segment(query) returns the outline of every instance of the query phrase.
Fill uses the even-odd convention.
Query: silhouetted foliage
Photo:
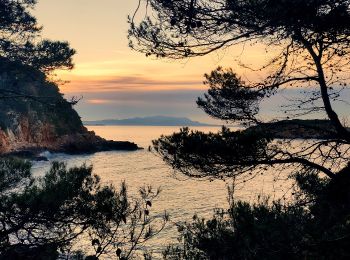
[[[137,200],[129,200],[125,183],[118,190],[112,186],[106,186],[102,185],[98,176],[92,173],[92,168],[85,166],[68,169],[63,163],[55,162],[47,173],[38,179],[31,176],[30,172],[31,164],[17,159],[0,159],[1,170],[0,175],[1,180],[0,201],[0,259],[52,259],[56,259],[59,254],[68,256],[76,254],[71,251],[73,245],[79,244],[79,248],[85,249],[85,253],[92,249],[96,258],[104,254],[116,254],[121,259],[130,259],[143,243],[162,230],[167,220],[167,215],[161,216],[152,216],[150,212],[151,202],[158,194],[148,187],[140,190],[141,197]]]
[[[33,9],[36,4],[37,0],[3,0],[0,4],[0,60],[2,68],[8,66],[12,67],[16,66],[19,71],[21,69],[27,72],[31,71],[33,80],[36,77],[42,79],[41,71],[46,76],[45,80],[50,81],[47,76],[52,75],[52,72],[57,69],[64,69],[71,70],[74,66],[72,58],[76,52],[70,47],[68,42],[54,41],[46,39],[42,39],[41,35],[42,27],[38,25],[37,20],[32,14]],[[6,75],[6,67],[0,76],[1,89],[0,90],[0,98],[3,99],[13,98],[17,99],[27,99],[36,100],[42,103],[41,96],[29,94],[18,89],[13,88],[15,84],[9,82],[8,78],[14,75]],[[79,99],[73,98],[70,103],[74,105]],[[10,80],[16,81],[19,80],[15,77]]]
[[[200,134],[181,134],[185,141],[180,137],[164,137],[156,143],[156,149],[173,165],[187,165],[179,168],[189,174],[191,167],[198,170],[200,167],[205,178],[212,174],[206,170],[213,167],[202,166],[210,159],[204,157],[204,150],[210,153],[216,169],[223,168],[235,175],[247,172],[247,166],[253,170],[268,161],[286,164],[318,171],[331,177],[348,163],[348,147],[350,139],[349,131],[344,127],[330,102],[339,98],[339,86],[345,87],[348,77],[350,46],[350,35],[348,25],[350,21],[349,2],[344,0],[336,1],[288,1],[256,0],[248,1],[211,1],[189,0],[183,1],[143,0],[152,11],[152,16],[146,16],[137,26],[138,9],[130,20],[129,36],[132,48],[150,55],[176,59],[204,55],[223,47],[244,42],[262,43],[276,49],[275,57],[260,69],[270,69],[270,73],[264,81],[244,83],[232,70],[218,69],[207,75],[205,83],[209,88],[208,93],[197,101],[198,105],[211,116],[228,121],[259,125],[264,122],[258,116],[260,100],[269,98],[281,88],[287,86],[310,88],[311,97],[307,94],[286,109],[287,116],[297,116],[315,113],[325,113],[335,128],[335,134],[327,140],[306,142],[297,149],[291,150],[288,142],[281,145],[271,141],[265,148],[264,158],[245,160],[237,160],[244,149],[233,149],[229,155],[225,155],[226,137],[219,133],[216,137],[213,146],[221,137],[222,149],[215,149],[217,153],[207,150],[212,148],[195,140]],[[179,147],[188,154],[182,156],[173,147]],[[240,164],[245,167],[240,168],[231,166]],[[205,134],[201,134],[201,138],[205,140]],[[252,138],[251,142],[261,140]]]
[[[68,43],[64,42],[45,40],[40,40],[40,34],[42,27],[37,24],[37,20],[31,13],[31,9],[35,6],[36,2],[35,0],[2,0],[0,4],[0,56],[8,59],[12,61],[16,61],[33,67],[45,72],[49,72],[55,69],[71,69],[73,66],[72,57],[75,53],[75,51],[69,47]]]
[[[220,66],[217,70],[205,75],[206,81],[203,83],[209,86],[208,94],[204,94],[204,98],[199,98],[197,102],[198,106],[202,108],[206,113],[213,117],[225,120],[251,121],[254,122],[256,121],[255,115],[258,114],[259,108],[259,102],[264,96],[264,92],[255,89],[247,88],[242,80],[238,78],[236,74],[231,70],[224,71]]]
[[[67,101],[59,91],[59,87],[54,83],[48,81],[46,75],[42,72],[27,65],[24,65],[19,62],[12,62],[0,57],[0,128],[4,131],[11,129],[22,120],[27,120],[33,128],[41,123],[48,124],[54,127],[55,135],[60,136],[66,134],[79,133],[83,132],[84,127],[78,114],[72,107],[73,104]]]
[[[92,173],[92,167],[88,166],[75,167],[68,169],[64,163],[54,162],[48,172],[39,178],[34,178],[31,173],[31,163],[17,159],[0,158],[0,259],[55,259],[59,258],[74,259],[97,259],[103,255],[119,259],[132,259],[143,244],[163,229],[168,219],[167,214],[154,216],[151,211],[152,202],[158,195],[159,191],[153,191],[151,187],[140,188],[140,198],[129,199],[125,182],[118,189],[111,185],[102,185],[99,177]],[[42,132],[30,133],[25,137],[26,141],[35,143],[36,135],[51,135],[50,138],[72,134],[87,133],[77,113],[71,107],[77,103],[77,98],[68,103],[62,96],[56,84],[49,81],[48,76],[56,69],[73,69],[72,57],[76,52],[65,42],[42,40],[40,35],[41,29],[32,13],[36,0],[1,0],[0,5],[0,94],[2,113],[0,117],[2,134],[7,135],[13,128],[20,133],[22,128],[18,127],[21,120],[26,120],[28,131],[32,131],[36,127]],[[40,128],[45,123],[50,129]],[[14,140],[16,133],[11,132]],[[30,126],[33,122],[39,125]],[[76,247],[82,250],[75,251]]]
[[[189,176],[200,178],[222,178],[230,176],[248,179],[260,173],[276,171],[276,165],[281,165],[295,181],[299,190],[291,201],[287,203],[281,201],[261,202],[252,205],[242,202],[233,202],[229,211],[217,214],[208,222],[198,219],[181,229],[185,244],[181,247],[171,247],[165,252],[166,258],[175,259],[343,259],[349,257],[349,230],[348,217],[350,209],[348,180],[349,168],[350,133],[333,108],[332,102],[341,100],[341,92],[348,85],[350,66],[350,2],[346,0],[282,0],[249,0],[245,1],[229,0],[139,0],[140,5],[145,2],[146,16],[139,15],[141,7],[129,18],[130,28],[129,33],[130,47],[149,56],[161,58],[180,59],[201,56],[239,44],[260,44],[262,51],[270,52],[273,57],[257,69],[241,64],[245,68],[267,74],[266,78],[257,82],[249,80],[244,81],[232,70],[219,68],[204,76],[208,92],[196,102],[206,113],[215,118],[252,127],[239,131],[232,131],[224,128],[221,132],[208,134],[184,129],[170,136],[163,136],[154,142],[154,148],[171,166]],[[303,88],[303,94],[292,102],[282,104],[287,120],[291,117],[310,116],[314,114],[327,116],[332,126],[322,140],[318,139],[299,140],[295,134],[283,140],[277,139],[269,131],[274,125],[265,123],[259,107],[262,100],[266,100],[286,87]],[[311,133],[315,127],[309,126]]]
[[[163,253],[165,259],[347,259],[350,255],[350,250],[348,246],[350,227],[348,219],[350,211],[349,204],[349,172],[337,175],[336,179],[329,180],[319,178],[316,173],[305,172],[296,174],[295,178],[299,186],[294,195],[294,200],[289,203],[278,201],[270,201],[266,199],[261,199],[253,204],[235,200],[231,192],[230,208],[226,210],[217,210],[213,218],[207,221],[195,216],[193,222],[178,226],[181,236],[182,245],[168,247]],[[338,181],[345,184],[340,186]]]
[[[270,139],[267,135],[254,132],[250,133],[242,131],[233,132],[224,127],[220,133],[211,133],[207,134],[197,131],[191,131],[187,128],[183,128],[180,133],[176,133],[171,136],[164,136],[153,142],[155,150],[162,155],[163,159],[173,167],[192,177],[219,177],[232,176],[235,172],[239,173],[250,170],[253,167],[252,162],[256,162],[256,167],[260,164],[273,164],[267,150]]]

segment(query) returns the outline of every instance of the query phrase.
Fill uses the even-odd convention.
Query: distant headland
[[[123,119],[108,119],[92,121],[83,121],[83,124],[87,126],[96,125],[103,125],[136,126],[217,126],[217,125],[198,122],[185,117],[181,117],[159,116],[150,116],[148,117],[138,117]]]

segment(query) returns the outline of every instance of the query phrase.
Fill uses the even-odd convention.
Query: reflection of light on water
[[[52,157],[54,155],[52,153],[48,151],[45,151],[39,154],[39,156],[42,156],[48,158],[48,159]]]
[[[226,182],[217,180],[212,182],[185,178],[180,175],[179,178],[174,178],[174,171],[167,166],[160,158],[149,152],[146,149],[133,152],[121,152],[117,151],[109,152],[104,152],[88,155],[79,155],[49,154],[49,162],[34,162],[33,169],[33,175],[39,176],[49,169],[50,161],[62,161],[66,162],[68,166],[77,166],[85,164],[94,166],[94,172],[100,176],[102,181],[106,184],[112,183],[117,186],[125,180],[127,184],[130,196],[132,197],[137,195],[139,187],[146,185],[151,185],[155,188],[161,187],[162,191],[160,195],[154,202],[151,214],[161,214],[165,210],[170,214],[171,222],[167,228],[159,235],[147,244],[154,252],[160,251],[164,245],[177,242],[178,233],[173,223],[184,221],[190,221],[196,212],[199,216],[210,217],[213,213],[213,209],[217,207],[222,207],[227,208],[227,184],[231,184],[231,179]],[[88,129],[94,131],[99,135],[107,139],[132,141],[143,147],[147,147],[151,144],[151,140],[157,138],[162,134],[169,135],[180,128],[174,127],[100,126],[95,126]],[[260,193],[264,193],[271,194],[276,193],[283,193],[283,187],[276,186],[273,180],[274,176],[270,175],[259,176],[259,177],[244,185],[237,187],[235,195],[239,199],[243,199],[249,201],[254,201]],[[200,127],[195,129],[206,131],[217,131],[219,127]]]

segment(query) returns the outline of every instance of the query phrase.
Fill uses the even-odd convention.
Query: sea
[[[228,196],[227,187],[234,181],[231,177],[223,180],[193,179],[185,176],[170,167],[156,154],[147,149],[153,141],[163,135],[169,135],[180,130],[180,127],[154,126],[88,126],[89,130],[94,132],[98,135],[109,140],[131,141],[146,149],[135,151],[116,151],[102,152],[86,155],[73,155],[45,153],[49,161],[33,162],[33,175],[42,176],[49,168],[53,161],[63,161],[69,166],[92,165],[95,173],[100,176],[103,183],[107,185],[112,184],[118,187],[125,180],[131,198],[137,198],[140,187],[147,186],[152,186],[154,190],[160,188],[161,192],[153,202],[151,214],[161,214],[165,211],[169,214],[170,220],[166,228],[162,232],[149,242],[148,247],[151,251],[158,253],[167,245],[178,243],[179,234],[176,227],[177,223],[190,222],[194,215],[205,218],[209,218],[214,214],[214,210],[218,208],[228,209]],[[259,175],[251,180],[248,179],[240,182],[235,179],[235,188],[234,199],[253,203],[262,198],[270,197],[270,199],[283,198],[290,192],[290,186],[286,185],[287,179],[283,176],[273,174]],[[191,127],[191,129],[206,132],[217,132],[222,128],[214,127]]]

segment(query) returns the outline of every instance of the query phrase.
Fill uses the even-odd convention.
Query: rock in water
[[[84,127],[78,114],[73,108],[73,105],[64,98],[56,84],[48,81],[45,74],[33,68],[1,58],[0,59],[0,154],[17,153],[22,151],[29,152],[40,152],[45,150],[56,152],[79,153],[88,153],[109,150],[134,150],[139,149],[135,143],[125,142],[108,141],[100,137],[96,136],[94,132],[89,131]]]

